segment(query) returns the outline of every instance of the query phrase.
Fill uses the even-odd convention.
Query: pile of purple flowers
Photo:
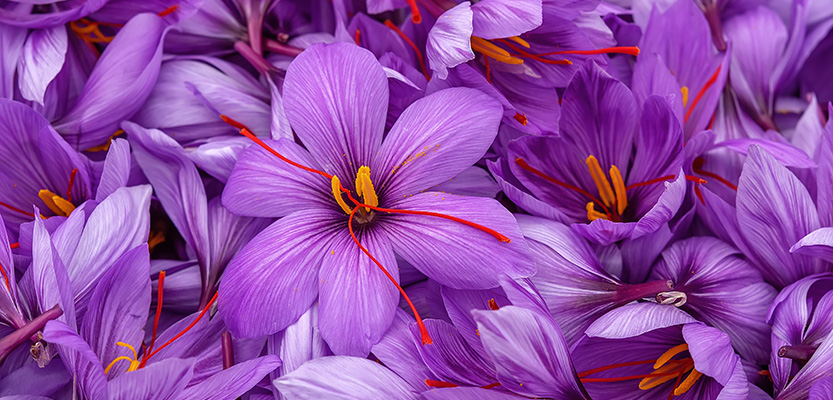
[[[833,399],[833,80],[833,0],[0,0],[0,400],[511,399]]]

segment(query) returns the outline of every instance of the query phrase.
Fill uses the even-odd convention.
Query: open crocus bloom
[[[288,69],[284,89],[287,117],[306,149],[286,139],[264,142],[242,129],[257,144],[240,156],[223,194],[223,204],[234,213],[248,216],[283,217],[255,237],[229,265],[221,282],[219,306],[234,334],[249,338],[277,332],[297,320],[318,297],[320,305],[319,323],[322,334],[334,353],[365,356],[390,325],[398,300],[398,271],[393,251],[426,275],[449,287],[481,289],[498,286],[499,275],[528,276],[535,271],[514,217],[495,200],[424,191],[459,174],[478,160],[492,143],[501,114],[499,104],[481,92],[466,88],[443,90],[415,102],[404,111],[383,141],[388,92],[384,71],[370,53],[350,44],[310,46]],[[431,342],[424,330],[423,342]]]

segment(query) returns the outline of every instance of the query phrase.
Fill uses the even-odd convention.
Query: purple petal
[[[636,102],[630,90],[623,84],[610,76],[595,63],[590,62],[576,73],[565,91],[562,101],[560,127],[561,133],[575,148],[578,155],[584,158],[591,155],[595,156],[603,169],[614,165],[624,168],[628,165],[633,147],[633,140],[637,125],[637,113]]]
[[[216,374],[198,384],[189,387],[179,393],[174,399],[186,400],[191,399],[218,400],[238,398],[253,387],[266,375],[282,364],[278,356],[268,355],[253,360],[249,360],[235,365]]]
[[[68,44],[66,27],[61,25],[50,28],[32,30],[22,50],[22,56],[18,65],[18,72],[20,76],[20,91],[22,96],[27,99],[42,104],[44,103],[44,94],[51,81],[56,77],[63,66]]]
[[[737,205],[737,217],[745,239],[753,250],[748,256],[761,271],[766,280],[778,287],[782,287],[804,276],[823,271],[826,267],[817,261],[805,256],[790,254],[789,248],[807,234],[819,228],[818,214],[810,196],[803,184],[787,169],[764,151],[753,145],[749,150],[749,155],[746,161],[738,184]]]
[[[639,55],[638,60],[634,65],[632,84],[632,89],[635,97],[640,104],[644,104],[648,97],[654,95],[661,97],[670,107],[679,122],[684,118],[682,97],[680,89],[680,85],[668,69],[661,57],[654,53],[643,53]]]
[[[396,199],[422,191],[451,179],[479,160],[490,146],[496,134],[502,113],[500,104],[482,92],[467,88],[451,88],[437,92],[415,102],[404,111],[391,130],[381,147],[372,169],[379,176],[377,185],[382,188],[381,193],[385,199]]]
[[[809,393],[809,400],[823,400],[833,398],[833,377],[828,377],[820,379],[815,383],[813,384]]]
[[[399,293],[396,287],[380,269],[353,241],[351,237],[341,227],[341,231],[331,237],[324,252],[319,275],[319,325],[322,337],[336,355],[366,356],[374,344],[378,343],[393,321],[398,302]],[[380,230],[366,230],[357,236],[359,241],[369,251],[398,283],[399,272],[389,239]]]
[[[270,374],[270,379],[274,379],[287,373],[294,371],[307,361],[330,355],[332,354],[321,337],[318,327],[318,306],[314,305],[297,320],[283,331],[271,336],[267,340],[267,352],[279,356],[282,364],[278,369]]]
[[[482,386],[495,383],[495,373],[494,364],[482,354],[470,346],[466,342],[453,325],[445,321],[429,319],[425,321],[425,325],[434,343],[424,345],[420,343],[420,333],[416,325],[411,325],[412,336],[417,345],[417,349],[424,363],[439,380],[466,386]]]
[[[620,339],[634,337],[656,329],[696,322],[696,320],[678,308],[645,302],[647,303],[633,303],[613,310],[596,320],[585,332],[587,336],[611,339]]]
[[[354,45],[342,43],[336,43],[331,45],[317,44],[309,47],[290,64],[283,87],[285,112],[293,129],[312,155],[326,171],[337,176],[344,182],[351,182],[360,166],[369,166],[381,143],[386,116],[388,93],[388,82],[382,67],[370,52]]]
[[[742,155],[747,155],[749,147],[753,145],[764,150],[782,164],[789,167],[804,168],[814,168],[818,166],[804,151],[785,142],[777,142],[772,140],[758,139],[750,138],[752,139],[738,139],[728,140],[715,144],[715,147],[726,147]]]
[[[57,346],[62,360],[68,371],[77,379],[76,383],[85,397],[99,399],[107,399],[107,380],[102,363],[87,343],[71,328],[61,321],[49,321],[43,331],[44,340]]]
[[[236,214],[248,216],[275,217],[284,216],[299,210],[322,209],[337,210],[329,182],[324,178],[314,173],[302,170],[283,161],[259,146],[255,145],[245,150],[238,160],[223,192],[223,205]],[[266,144],[285,157],[297,163],[312,168],[319,168],[310,153],[290,140],[283,139],[277,141],[265,140]]]
[[[307,362],[298,369],[272,382],[283,395],[289,398],[315,398],[341,400],[349,400],[359,398],[383,398],[409,400],[416,400],[420,397],[409,385],[391,371],[378,363],[362,358],[343,356],[334,356],[321,358]]]
[[[486,350],[498,369],[497,376],[503,386],[519,394],[532,397],[567,398],[582,398],[580,385],[575,376],[575,372],[569,360],[569,349],[560,331],[555,323],[529,310],[513,306],[507,306],[495,311],[474,311],[474,316],[478,323],[479,332]]]
[[[116,139],[111,142],[110,148],[105,159],[103,168],[96,192],[96,201],[102,201],[118,189],[122,187],[126,187],[130,176],[131,168],[131,157],[129,143],[123,139]]]
[[[430,30],[426,47],[426,56],[430,67],[439,79],[445,79],[449,76],[447,69],[474,59],[475,55],[471,48],[471,37],[473,33],[473,13],[469,2],[463,2],[450,9],[441,15]]]
[[[466,169],[451,179],[432,188],[431,191],[444,192],[460,195],[495,198],[500,189],[494,180],[485,169],[475,166]]]
[[[430,400],[514,400],[520,398],[520,396],[498,391],[493,389],[485,389],[477,387],[455,387],[451,388],[437,388],[422,393],[423,398]]]
[[[793,400],[806,399],[810,390],[812,385],[819,380],[829,376],[829,372],[833,366],[833,340],[831,340],[831,335],[828,334],[811,358],[797,374],[793,378],[787,386],[778,396],[778,400]]]
[[[620,241],[629,237],[634,233],[637,223],[629,222],[614,222],[602,219],[598,219],[588,224],[578,223],[571,225],[572,229],[588,241],[597,245],[604,246]]]
[[[828,262],[833,262],[833,227],[822,227],[811,232],[802,238],[790,248],[790,253],[805,255],[819,258]]]
[[[65,323],[73,329],[77,326],[76,320],[75,305],[72,286],[65,266],[54,246],[41,218],[35,218],[32,243],[32,264],[29,270],[32,274],[36,298],[41,312],[48,310],[57,305],[62,309],[64,313],[56,319]],[[35,207],[35,214],[38,215],[38,211]]]
[[[168,28],[163,19],[153,14],[139,14],[130,20],[119,32],[98,61],[74,107],[55,124],[56,129],[78,148],[83,149],[103,144],[118,128],[121,121],[133,115],[142,105],[150,93],[157,78],[161,61],[163,39]]]
[[[203,265],[210,264],[207,259],[209,252],[206,196],[204,186],[196,167],[188,158],[184,150],[175,140],[157,129],[146,129],[129,121],[122,125],[130,136],[137,162],[154,188],[156,195],[173,223],[186,242],[196,253],[198,258]]]
[[[640,218],[633,230],[631,238],[637,239],[651,233],[655,232],[671,220],[677,213],[684,200],[686,191],[686,177],[681,168],[677,173],[677,178],[673,181],[663,183],[664,190],[657,201],[649,211]]]
[[[472,310],[486,310],[490,309],[489,301],[494,300],[496,304],[500,307],[512,304],[500,288],[485,290],[460,290],[447,287],[442,287],[442,299],[445,304],[449,318],[453,323],[460,335],[465,339],[468,344],[478,352],[483,353],[483,346],[477,330],[477,324],[472,314]]]
[[[472,35],[488,39],[494,39],[518,36],[541,25],[542,21],[542,0],[484,0],[471,5],[473,30]]]
[[[155,363],[151,363],[140,369],[122,375],[111,380],[108,385],[110,399],[161,400],[173,398],[182,391],[191,379],[194,370],[193,359],[167,359]]]
[[[218,308],[225,318],[230,331],[237,337],[250,338],[278,332],[296,321],[310,306],[318,295],[318,273],[317,266],[321,265],[327,245],[343,228],[334,224],[341,220],[335,212],[317,212],[313,213],[294,213],[275,222],[252,239],[229,263],[220,284]]]
[[[194,164],[199,165],[199,169],[207,173],[221,182],[226,183],[230,176],[236,163],[243,151],[251,145],[251,141],[244,137],[230,137],[226,138],[219,138],[200,145],[197,147],[190,147],[186,153]]]
[[[120,356],[130,355],[130,350],[117,346],[116,342],[124,342],[137,348],[141,347],[151,301],[151,289],[149,255],[147,245],[141,245],[125,253],[103,276],[94,290],[81,327],[82,336],[105,365]],[[110,379],[125,372],[130,363],[116,363],[108,375]]]
[[[521,189],[522,185],[512,173],[506,158],[502,158],[495,162],[487,161],[488,167],[504,194],[517,205],[531,214],[537,216],[564,223],[568,223],[572,221],[559,210]]]
[[[700,324],[685,324],[682,330],[683,337],[688,346],[688,350],[695,364],[697,370],[713,378],[723,385],[727,384],[739,359],[732,349],[732,343],[729,336],[717,329]]]
[[[499,276],[523,277],[533,275],[535,268],[529,257],[528,250],[515,220],[509,212],[495,200],[475,197],[463,197],[439,193],[425,192],[398,201],[390,206],[396,209],[428,211],[454,216],[494,230],[512,240],[506,244],[490,234],[458,222],[431,216],[398,214],[388,217],[381,227],[388,232],[396,252],[420,271],[443,285],[460,289],[485,289],[499,286]]]
[[[426,379],[438,379],[423,361],[419,347],[422,346],[420,339],[415,339],[410,327],[415,323],[415,319],[399,308],[390,328],[380,342],[373,346],[372,353],[387,367],[393,371],[414,388],[426,391],[429,387],[425,384]]]
[[[20,58],[27,35],[28,29],[15,27],[5,24],[0,24],[0,51],[3,55],[4,61],[0,67],[0,98],[9,99],[13,98],[16,88],[14,83],[17,70],[18,59]]]

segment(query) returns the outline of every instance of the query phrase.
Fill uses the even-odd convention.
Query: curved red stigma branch
[[[385,20],[384,24],[389,28],[395,31],[414,51],[417,57],[419,64],[421,70],[426,79],[430,81],[431,78],[427,70],[422,53],[413,41],[406,35],[394,24],[389,20]]]
[[[689,109],[684,117],[684,123],[687,122],[696,106],[705,94],[710,87],[715,84],[719,75],[722,66],[718,66],[717,69],[707,81],[698,93],[690,105]]]

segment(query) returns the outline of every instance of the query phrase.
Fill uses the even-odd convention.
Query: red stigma
[[[354,40],[356,45],[360,45],[360,41],[361,33],[359,29],[356,29],[354,36]]]
[[[186,333],[198,323],[217,299],[218,293],[215,293],[209,302],[202,310],[195,320],[176,335],[157,349],[153,351],[148,353],[141,363],[140,368],[145,365],[148,359],[178,339]]]
[[[150,345],[144,352],[144,356],[142,362],[140,363],[140,367],[144,366],[155,344],[158,328],[159,319],[160,319],[163,301],[163,291],[166,272],[161,270],[158,277],[157,294],[157,302],[152,332],[152,337]]]
[[[688,121],[694,109],[709,88],[716,83],[721,67],[719,65],[717,69],[713,74],[707,81],[698,93],[694,100],[692,102],[684,118],[684,123]]]
[[[532,167],[524,160],[520,157],[515,159],[515,162],[523,169],[551,183],[574,191],[583,195],[601,207],[608,216],[612,215],[609,209],[605,206],[603,202],[587,191],[583,189],[565,182],[555,179]]]
[[[33,213],[27,212],[2,202],[0,202],[0,206],[5,207],[11,210],[27,216],[33,218],[36,216]]]
[[[20,246],[19,242],[14,242],[16,243],[11,243],[10,246],[11,249],[15,249],[20,247]]]
[[[156,14],[160,17],[164,17],[169,15],[173,13],[178,10],[179,6],[178,4],[175,4],[158,13]]]
[[[70,202],[72,201],[72,196],[71,192],[75,179],[78,170],[79,169],[75,168],[71,171],[71,173],[68,186],[66,193],[66,200]]]
[[[437,388],[447,388],[458,387],[458,385],[451,383],[447,382],[428,379],[425,379],[425,384],[430,387]]]
[[[11,292],[10,283],[10,281],[2,265],[0,265],[0,273],[2,273],[2,275],[5,281],[5,284],[9,292]]]
[[[652,184],[659,183],[673,179],[677,176],[675,175],[667,175],[661,177],[643,182],[635,183],[627,186],[625,190],[629,190],[637,187],[650,185]]]
[[[589,55],[608,54],[626,54],[636,56],[640,53],[640,49],[635,46],[623,46],[621,47],[610,47],[592,50],[568,50],[545,53],[539,54],[539,56],[569,54]]]
[[[491,298],[488,302],[488,304],[491,310],[499,310],[500,307],[497,304],[494,298]]]
[[[706,160],[702,157],[697,157],[693,163],[692,169],[695,173],[709,177],[714,179],[730,188],[735,191],[739,190],[736,186],[726,179],[716,174],[702,169],[704,165]]]
[[[423,21],[422,20],[421,14],[417,6],[416,1],[417,0],[406,0],[411,10],[412,14],[412,22],[415,24],[419,24]]]
[[[526,117],[524,113],[517,113],[512,117],[522,125],[526,126],[528,122],[528,118]]]
[[[413,41],[406,35],[394,24],[389,20],[385,20],[384,24],[389,28],[395,31],[414,51],[418,59],[419,65],[422,72],[426,79],[430,80],[431,78],[427,70],[422,53]]]

